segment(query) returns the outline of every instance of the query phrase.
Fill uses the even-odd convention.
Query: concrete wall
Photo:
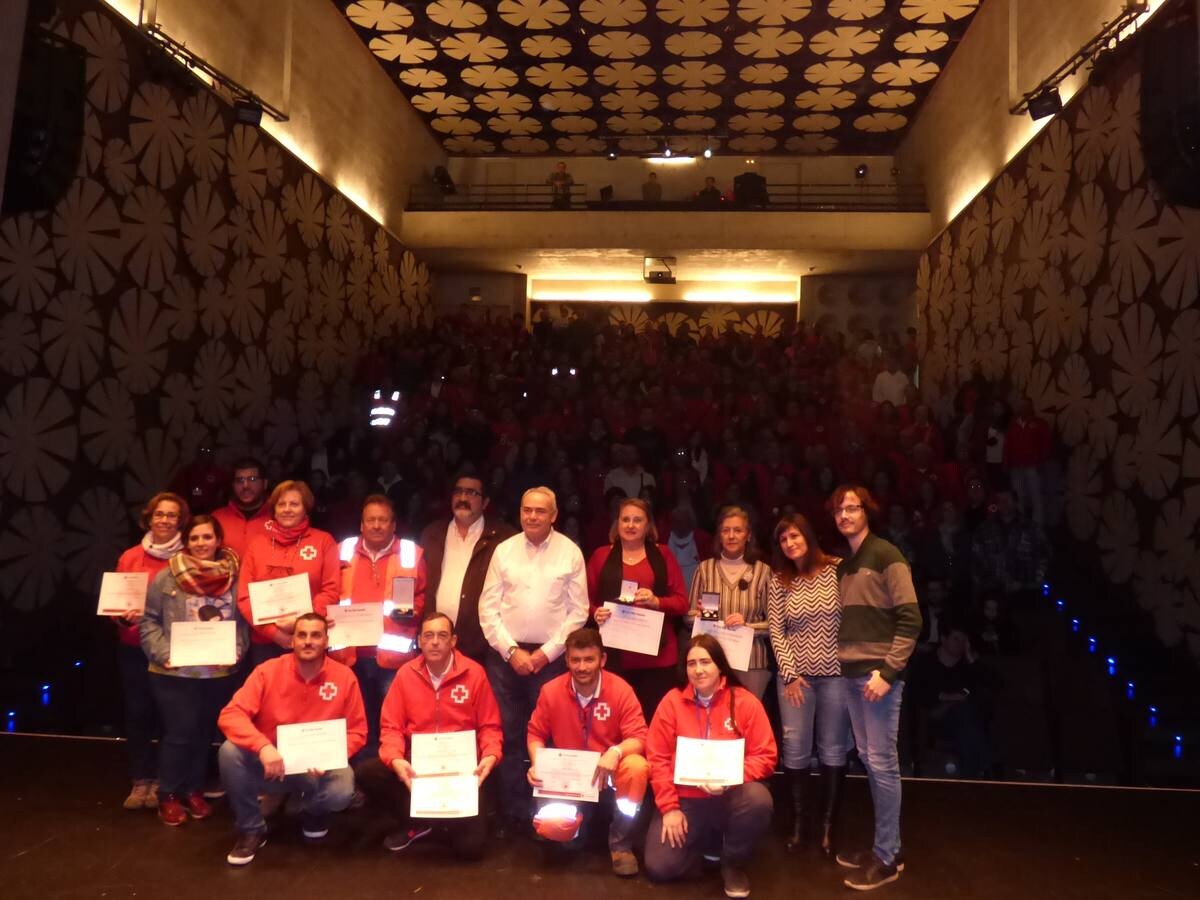
[[[398,233],[409,185],[426,177],[433,167],[446,161],[443,150],[334,5],[326,0],[145,0],[163,30],[240,83],[290,115],[288,123],[274,123],[264,116],[262,127],[394,234]],[[138,0],[107,0],[127,18],[137,19]]]
[[[465,313],[472,316],[499,317],[506,318],[514,314],[524,316],[526,301],[526,276],[522,274],[475,272],[444,272],[437,275],[433,295],[435,314],[440,315]],[[481,296],[480,301],[470,301],[470,293],[477,288]]]
[[[1050,120],[1034,123],[1027,115],[1013,116],[1008,111],[1024,94],[1034,87],[1121,12],[1125,0],[990,0],[982,4],[965,36],[943,72],[897,152],[897,163],[906,176],[925,184],[935,229],[943,228]],[[1082,76],[1069,79],[1060,90],[1065,104],[1080,87]]]

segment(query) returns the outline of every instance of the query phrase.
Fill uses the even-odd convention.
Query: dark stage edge
[[[233,838],[228,809],[218,800],[214,818],[169,829],[150,812],[124,812],[123,746],[118,742],[1,735],[0,740],[0,896],[8,900],[31,898],[146,898],[180,900],[295,898],[539,898],[723,897],[719,875],[713,872],[683,883],[664,885],[612,877],[606,851],[596,847],[555,865],[543,865],[542,847],[525,838],[496,840],[480,864],[459,864],[437,845],[419,845],[397,856],[379,848],[379,826],[360,812],[335,818],[329,839],[317,847],[303,845],[290,819],[250,866],[238,869],[223,862]],[[914,781],[904,782],[905,872],[898,882],[873,892],[871,896],[925,900],[948,898],[1200,898],[1200,793],[1192,792]],[[785,816],[777,815],[775,832],[755,858],[751,872],[754,898],[846,898],[860,895],[841,885],[841,870],[812,854],[788,855],[780,835]],[[870,823],[866,781],[851,779],[844,828],[852,846],[866,845]]]

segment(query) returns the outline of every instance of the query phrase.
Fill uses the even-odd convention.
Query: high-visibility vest
[[[415,595],[412,617],[400,623],[391,617],[394,606],[391,596],[392,579],[399,577],[412,577],[416,581],[423,552],[414,541],[404,539],[396,541],[396,550],[374,564],[382,567],[383,575],[381,584],[382,596],[378,598],[359,598],[352,596],[359,565],[371,565],[370,560],[358,551],[359,538],[349,538],[342,542],[342,582],[340,604],[347,605],[352,602],[382,602],[383,624],[384,630],[375,653],[378,664],[384,668],[395,669],[412,657],[416,647],[416,632],[424,605]],[[346,647],[330,651],[330,655],[347,665],[354,665],[357,659],[356,647]],[[336,632],[332,636],[336,644]]]

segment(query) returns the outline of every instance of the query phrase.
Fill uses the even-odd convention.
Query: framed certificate
[[[149,577],[147,572],[103,572],[97,610],[97,615],[120,615],[130,612],[144,612]]]

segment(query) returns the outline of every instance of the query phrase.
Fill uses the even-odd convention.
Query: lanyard
[[[711,727],[711,713],[712,707],[715,702],[717,694],[714,692],[707,706],[699,702],[699,696],[694,693],[696,700],[696,714],[699,728],[705,740],[710,739]]]
[[[570,684],[570,689],[577,707],[582,733],[584,750],[589,748],[590,731],[593,719],[593,710],[601,691],[601,679],[598,678],[595,692],[585,705],[579,703],[579,695],[575,688],[573,678]]]

